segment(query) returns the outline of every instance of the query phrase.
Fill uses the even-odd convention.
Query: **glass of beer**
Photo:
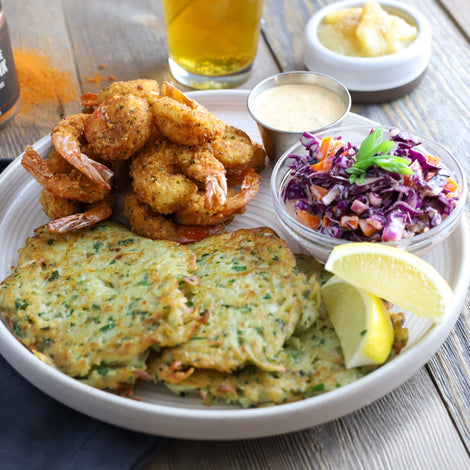
[[[263,4],[263,0],[162,0],[166,24],[170,70],[174,78],[184,85],[200,89],[236,87],[248,78],[257,52]]]

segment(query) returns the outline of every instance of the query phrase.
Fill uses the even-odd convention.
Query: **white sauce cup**
[[[351,97],[346,87],[339,81],[331,77],[321,73],[302,71],[295,71],[276,74],[264,80],[255,86],[249,94],[247,104],[250,114],[257,124],[263,143],[266,152],[269,158],[275,161],[290,147],[298,142],[303,132],[307,131],[313,133],[340,125],[344,118],[350,110],[351,104]],[[272,127],[264,122],[257,116],[253,105],[258,95],[267,89],[284,85],[291,85],[293,84],[312,85],[324,88],[333,92],[339,96],[344,103],[344,113],[337,119],[319,128],[313,129],[304,129],[301,131],[288,131]]]

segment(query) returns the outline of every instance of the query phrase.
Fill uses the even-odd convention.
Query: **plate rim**
[[[271,407],[222,409],[218,408],[197,409],[140,401],[119,396],[81,383],[49,366],[28,351],[11,333],[4,323],[0,321],[0,353],[23,377],[45,393],[64,404],[85,414],[109,423],[136,431],[176,438],[185,438],[203,440],[225,440],[266,437],[304,429],[333,420],[358,410],[389,393],[407,380],[433,356],[448,336],[457,321],[464,304],[470,279],[470,271],[466,272],[461,262],[450,313],[442,325],[433,325],[413,347],[370,374],[338,389],[324,394],[290,403]],[[213,98],[239,101],[247,99],[250,90],[211,90],[186,93],[197,100]],[[469,251],[469,232],[465,215],[451,236],[461,241],[462,259],[467,259]],[[0,186],[21,165],[18,156],[0,176]],[[48,135],[32,144],[36,149],[51,140]],[[349,113],[367,122],[378,124],[362,116]],[[51,391],[51,382],[63,385]],[[131,412],[123,414],[123,408]]]

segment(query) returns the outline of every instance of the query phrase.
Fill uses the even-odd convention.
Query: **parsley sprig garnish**
[[[413,175],[413,170],[409,167],[410,161],[405,158],[389,154],[395,145],[392,140],[383,141],[383,128],[378,128],[367,136],[361,144],[356,157],[356,162],[344,171],[350,174],[349,183],[354,184],[359,176],[359,183],[363,183],[365,176],[367,170],[375,165],[387,171],[402,174]]]

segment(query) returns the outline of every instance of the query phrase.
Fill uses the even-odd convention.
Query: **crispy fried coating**
[[[51,159],[52,166],[49,166],[49,158],[43,159],[31,146],[27,146],[21,161],[22,166],[49,192],[60,198],[72,199],[86,203],[93,203],[102,200],[109,195],[109,190],[94,181],[74,167],[69,166],[69,173],[54,172],[51,168],[55,170],[65,168],[66,164],[62,166],[58,163],[59,157]]]
[[[45,189],[40,192],[39,201],[46,215],[52,220],[78,213],[81,211],[83,205],[79,201],[57,196],[51,192]]]
[[[176,222],[171,218],[151,210],[147,204],[142,203],[135,192],[130,192],[124,197],[123,210],[123,215],[127,220],[133,232],[145,237],[156,240],[170,240],[185,244],[194,242],[215,234],[220,233],[231,220],[227,220],[223,223],[206,227],[202,226],[192,226],[182,225]]]
[[[259,182],[260,176],[253,170],[249,169],[242,173],[242,184],[238,191],[228,188],[228,196],[224,205],[217,205],[213,208],[208,209],[206,206],[206,197],[207,193],[198,192],[194,194],[184,207],[175,212],[175,220],[179,223],[186,225],[195,225],[208,226],[216,224],[225,223],[237,213],[241,213],[245,210],[245,206],[255,197],[259,189]]]
[[[179,171],[175,155],[179,150],[180,146],[165,139],[149,145],[133,158],[130,169],[133,188],[142,203],[148,204],[155,211],[161,214],[170,214],[187,204],[198,188],[195,183]]]
[[[246,133],[240,129],[226,124],[223,135],[211,143],[211,147],[214,155],[224,166],[229,176],[239,174],[248,168],[252,168],[258,172],[264,170],[266,154],[262,146],[252,141]]]
[[[56,149],[64,159],[94,183],[101,186],[107,190],[111,189],[111,182],[113,174],[110,169],[98,161],[94,155],[84,153],[92,150],[86,145],[84,135],[85,127],[90,115],[82,113],[69,116],[63,119],[52,129],[51,136],[52,143]]]
[[[186,96],[173,86],[166,82],[164,82],[161,89],[162,96],[152,104],[152,109],[156,122],[158,128],[162,134],[172,141],[184,145],[199,145],[213,140],[222,135],[225,125],[218,117],[211,113],[203,106]]]
[[[90,93],[86,94],[82,97],[82,101],[85,106],[94,106],[99,105],[109,98],[116,95],[131,95],[145,99],[150,104],[154,102],[160,96],[160,89],[157,81],[150,79],[135,79],[137,80],[125,81],[116,81],[104,88],[97,94]]]
[[[153,133],[153,119],[148,102],[144,99],[130,94],[110,96],[87,118],[84,129],[84,135],[92,151],[106,161],[126,160],[143,147]]]

